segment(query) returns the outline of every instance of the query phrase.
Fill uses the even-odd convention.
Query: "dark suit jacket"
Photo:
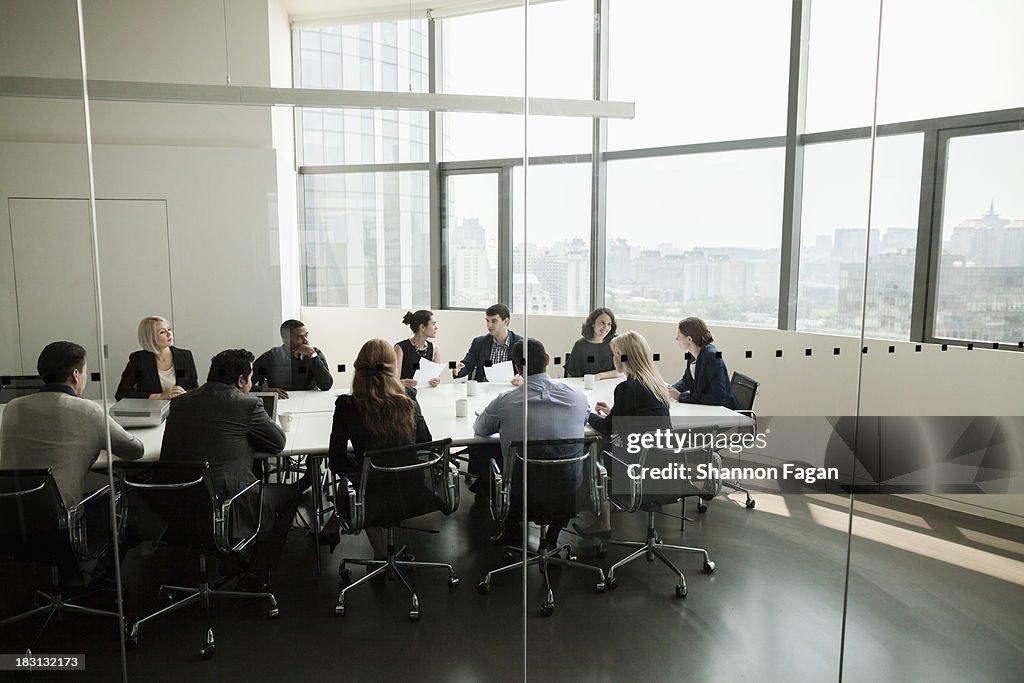
[[[632,376],[627,376],[626,380],[618,384],[615,388],[612,408],[607,416],[601,416],[592,412],[587,422],[597,431],[606,436],[616,433],[623,436],[631,432],[646,432],[656,429],[671,428],[668,406],[660,401],[655,395]],[[646,418],[631,421],[627,418]]]
[[[337,474],[349,474],[352,481],[358,481],[358,474],[361,470],[363,455],[368,450],[387,448],[385,444],[377,442],[368,434],[360,412],[357,408],[358,399],[347,394],[337,397],[329,446],[329,468]],[[415,430],[414,443],[423,443],[431,441],[432,437],[416,399],[416,389],[406,386],[406,391],[415,404]],[[347,449],[350,441],[352,445],[352,453]]]
[[[254,363],[254,383],[282,389],[286,391],[313,390],[317,389],[326,391],[332,387],[333,379],[323,352],[314,346],[317,357],[299,359],[292,356],[290,347],[283,345],[269,350],[259,356]]]
[[[493,338],[490,333],[474,338],[466,355],[462,362],[465,366],[455,377],[457,378],[469,375],[469,379],[480,381],[487,381],[484,368],[485,363],[489,361],[494,342]],[[509,329],[509,360],[511,360],[511,348],[523,338]]]
[[[148,398],[150,394],[163,392],[158,373],[155,354],[143,349],[130,354],[128,362],[122,374],[115,396],[118,401],[124,398]],[[187,390],[198,388],[198,377],[192,353],[188,350],[171,346],[171,352],[178,385]]]
[[[730,384],[729,375],[723,359],[718,356],[717,348],[710,343],[697,357],[696,362],[688,365],[682,378],[672,386],[681,393],[680,402],[696,403],[722,406],[735,410],[737,406],[737,401]],[[694,368],[692,375],[690,369]]]
[[[161,448],[161,461],[207,462],[211,465],[214,488],[223,501],[256,479],[251,467],[256,453],[279,453],[285,447],[286,437],[280,427],[271,420],[258,396],[240,392],[237,388],[218,382],[208,382],[201,387],[171,401]],[[233,517],[235,523],[233,536],[240,537],[249,533],[256,523],[255,495],[237,500],[240,505]],[[274,513],[269,503],[263,502],[261,538],[270,533],[274,520]]]

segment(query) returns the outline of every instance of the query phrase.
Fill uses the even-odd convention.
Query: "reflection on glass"
[[[1015,343],[1024,339],[1024,194],[1020,189],[1024,184],[1024,131],[955,137],[948,139],[946,171],[942,213],[942,246],[935,318],[935,336],[945,338]]]
[[[447,176],[445,216],[448,307],[485,308],[498,300],[498,225],[499,221],[498,172],[481,173]]]
[[[392,173],[356,173],[304,176],[305,221],[301,229],[305,303],[310,306],[399,307],[427,307],[430,300],[428,193],[426,172],[409,171]]]
[[[777,324],[784,152],[780,149],[771,149],[608,162],[606,301],[618,314],[657,319],[676,319],[695,314],[710,322],[735,322],[758,327],[773,327]]]
[[[867,239],[870,139],[807,146],[805,150],[797,330],[859,335]],[[871,236],[865,335],[892,339],[909,339],[914,270],[916,255],[922,134],[878,137],[875,150],[875,173],[871,213]]]
[[[537,314],[573,314],[588,313],[590,309],[590,166],[586,164],[568,165],[534,165],[529,168],[527,220],[523,223],[523,169],[517,166],[513,171],[513,224],[516,237],[513,246],[513,282],[516,287],[513,299],[513,311]],[[521,286],[525,267],[525,286]]]

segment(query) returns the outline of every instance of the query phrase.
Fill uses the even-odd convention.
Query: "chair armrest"
[[[590,492],[593,508],[592,512],[596,515],[601,515],[608,504],[607,475],[607,469],[595,459],[591,468],[590,483]]]
[[[501,523],[507,515],[509,507],[509,495],[508,484],[504,479],[495,459],[491,458],[489,462],[490,468],[490,510],[492,519]]]
[[[67,511],[67,523],[70,538],[75,555],[82,560],[91,560],[96,559],[105,553],[110,545],[109,538],[105,539],[97,548],[91,548],[89,544],[88,524],[90,516],[88,513],[89,509],[94,509],[92,516],[99,515],[101,510],[105,513],[108,508],[104,505],[100,505],[99,501],[109,496],[112,490],[110,484],[106,484],[91,492],[78,503]],[[124,525],[125,517],[121,487],[115,483],[114,489],[115,519],[118,525],[115,531],[119,538]],[[102,514],[102,520],[106,521],[106,514]]]
[[[214,537],[219,550],[226,553],[236,553],[248,546],[258,535],[261,529],[263,500],[262,480],[254,480],[237,493],[221,503],[219,509],[215,508],[214,519]],[[259,488],[259,496],[258,505],[256,509],[256,523],[253,532],[232,545],[230,539],[231,508],[237,499],[251,491],[255,487]]]

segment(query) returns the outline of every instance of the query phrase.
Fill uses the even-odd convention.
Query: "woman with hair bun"
[[[722,406],[736,410],[737,400],[732,390],[728,372],[720,353],[713,343],[714,339],[704,321],[696,317],[689,317],[679,321],[676,339],[679,346],[687,355],[687,365],[682,378],[669,388],[669,394],[674,401]]]
[[[413,337],[398,342],[394,347],[399,369],[399,379],[406,387],[416,387],[416,382],[413,378],[421,357],[436,363],[441,363],[440,349],[429,340],[436,338],[438,327],[432,311],[422,309],[414,312],[410,311],[405,314],[402,321],[404,325],[408,325],[413,333]],[[437,386],[440,381],[439,377],[429,381],[431,386]]]

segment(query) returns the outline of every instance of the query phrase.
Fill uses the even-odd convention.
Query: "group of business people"
[[[617,416],[667,414],[670,400],[735,405],[724,363],[704,322],[692,317],[679,322],[677,340],[689,359],[681,380],[669,387],[655,370],[649,344],[635,331],[617,336],[614,312],[602,307],[590,313],[565,365],[566,376],[627,377],[615,390],[613,405],[599,403],[592,414],[583,392],[553,381],[547,370],[551,360],[539,339],[526,340],[509,329],[510,314],[506,305],[496,303],[485,311],[486,334],[474,338],[464,358],[453,367],[453,376],[486,381],[486,366],[511,360],[516,372],[512,384],[527,388],[497,396],[477,418],[473,429],[481,436],[499,435],[501,443],[522,439],[580,438],[587,422],[603,433],[612,434]],[[206,383],[200,387],[192,353],[176,346],[169,321],[155,316],[142,319],[138,329],[141,349],[131,354],[114,396],[171,401],[160,459],[211,463],[219,495],[230,496],[254,480],[255,453],[277,453],[284,449],[285,435],[251,390],[272,391],[286,398],[288,391],[332,388],[333,379],[322,351],[309,343],[309,332],[301,321],[287,320],[279,327],[282,344],[256,358],[245,349],[224,350],[212,358]],[[133,460],[143,456],[142,442],[107,417],[98,403],[79,400],[87,382],[87,360],[83,347],[66,341],[50,343],[40,354],[37,369],[46,384],[39,393],[15,399],[7,406],[1,427],[0,468],[51,467],[66,505],[74,506],[89,488],[88,473],[105,444],[104,430],[109,428],[114,455]],[[332,471],[349,478],[359,471],[365,451],[430,441],[432,436],[419,407],[412,378],[421,357],[441,362],[436,340],[438,326],[431,311],[421,310],[404,315],[413,336],[394,344],[375,338],[364,343],[353,365],[351,392],[336,399],[328,462]],[[266,484],[262,509],[243,516],[238,530],[245,533],[261,519],[260,532],[245,578],[255,589],[264,589],[277,562],[307,479],[296,484]],[[376,559],[386,555],[382,531],[369,528],[366,532]],[[576,512],[566,507],[544,543],[552,542]],[[513,500],[513,513],[499,540],[516,535],[514,512],[521,503]],[[522,402],[530,403],[529,424],[522,424]],[[562,482],[566,491],[577,483],[578,472]],[[603,520],[580,533],[601,533]],[[471,473],[481,478],[484,471],[471,463]],[[136,530],[137,542],[153,532]],[[332,543],[333,529],[327,528],[323,537]]]

